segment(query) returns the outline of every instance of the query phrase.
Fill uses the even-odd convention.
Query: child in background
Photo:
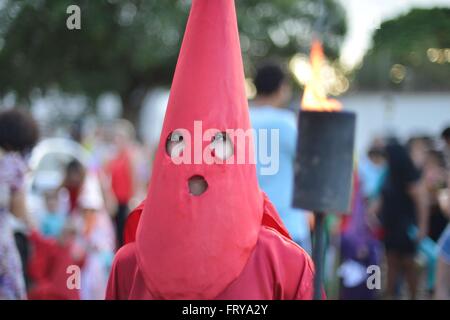
[[[86,253],[86,258],[82,267],[81,284],[81,300],[95,300],[104,299],[104,295],[113,258],[115,246],[115,241],[114,230],[111,219],[105,209],[105,204],[97,176],[93,174],[88,174],[86,178],[78,200],[78,206],[79,212],[74,218],[77,228],[77,238],[76,242],[79,248],[83,248]]]
[[[27,268],[30,280],[30,286],[28,292],[29,299],[34,300],[80,300],[80,292],[79,288],[68,288],[67,283],[68,277],[70,276],[67,272],[69,266],[77,266],[81,268],[85,258],[84,253],[76,244],[75,240],[76,234],[76,228],[71,219],[69,219],[60,232],[60,236],[56,239],[42,237],[39,233],[33,232],[29,237],[31,249],[31,254]]]
[[[44,236],[54,238],[56,239],[60,236],[66,220],[66,218],[63,213],[59,211],[58,204],[58,193],[55,191],[50,191],[45,193],[44,197],[45,197],[46,212],[43,219],[41,223],[41,231]]]

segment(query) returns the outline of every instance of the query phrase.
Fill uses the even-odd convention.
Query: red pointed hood
[[[229,158],[234,164],[216,163],[207,165],[202,157],[203,153],[214,155],[209,148],[211,137],[204,140],[194,134],[194,121],[200,121],[203,132],[209,129],[212,133],[240,129],[245,131],[251,129],[244,86],[244,77],[234,2],[233,0],[193,0],[190,14],[174,78],[159,145],[155,160],[147,198],[141,220],[138,227],[136,241],[137,259],[148,289],[156,299],[213,299],[240,275],[257,241],[263,213],[263,196],[258,187],[253,155],[253,143],[251,137],[244,139],[246,144],[238,144],[238,138],[230,134],[234,154]],[[166,143],[172,132],[184,128],[183,138],[186,143],[183,155],[192,155],[192,164],[176,164],[166,152]],[[208,184],[207,191],[198,196],[190,194],[187,181],[194,175],[201,175]],[[238,155],[245,155],[245,163],[238,164]]]

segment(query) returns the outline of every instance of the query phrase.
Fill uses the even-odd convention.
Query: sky
[[[382,22],[403,14],[416,7],[424,8],[441,7],[450,7],[450,0],[337,0],[343,5],[347,12],[348,27],[348,31],[341,50],[341,54],[340,58],[342,63],[348,67],[352,67],[358,64],[361,60],[365,52],[371,47],[371,38],[373,34]]]

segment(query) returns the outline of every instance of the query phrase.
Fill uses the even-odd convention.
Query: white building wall
[[[414,134],[425,134],[438,136],[445,126],[450,126],[450,93],[391,93],[381,92],[379,93],[362,93],[350,94],[339,99],[343,103],[344,109],[355,112],[357,116],[356,149],[360,155],[366,151],[373,137],[378,135],[394,134],[401,139],[405,139]]]

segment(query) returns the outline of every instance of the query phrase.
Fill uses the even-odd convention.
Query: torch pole
[[[324,222],[325,214],[322,212],[317,212],[315,215],[316,219],[315,220],[314,245],[313,250],[313,259],[315,267],[314,286],[314,300],[322,300],[322,285],[324,250]]]

